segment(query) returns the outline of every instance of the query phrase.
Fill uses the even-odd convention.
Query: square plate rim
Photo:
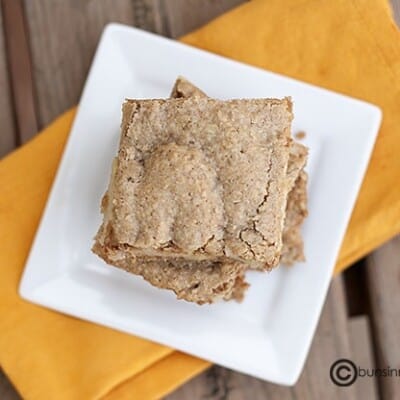
[[[265,73],[282,78],[311,87],[356,103],[363,107],[367,107],[374,116],[376,126],[375,133],[368,136],[368,148],[371,150],[364,156],[366,165],[372,153],[372,149],[377,135],[382,116],[380,108],[368,102],[358,99],[304,82],[279,74],[246,64],[218,55],[162,37],[158,35],[135,28],[116,23],[110,23],[105,28],[103,32],[86,81],[84,89],[82,93],[81,100],[84,98],[90,78],[98,60],[99,50],[106,41],[107,37],[117,34],[129,32],[146,37],[150,37],[155,40],[182,48],[188,49],[197,53],[221,59],[229,63],[238,64]],[[34,303],[56,310],[61,310],[61,306],[55,306],[50,301],[46,302],[41,300],[32,292],[24,284],[28,276],[28,269],[36,242],[37,237],[40,235],[42,226],[45,222],[48,206],[49,208],[55,193],[55,189],[60,176],[60,171],[66,167],[65,156],[70,149],[71,139],[76,128],[77,122],[79,119],[80,107],[73,123],[56,175],[34,239],[32,245],[31,250],[27,259],[19,287],[19,293],[21,297]],[[267,379],[276,383],[286,385],[294,385],[300,374],[310,347],[312,338],[314,334],[321,312],[324,298],[325,299],[331,275],[327,275],[319,310],[316,314],[311,329],[310,339],[307,344],[303,347],[300,358],[303,360],[293,369],[291,374],[287,374],[284,379],[278,380],[279,379],[272,380],[264,376],[257,376],[262,379]],[[81,319],[87,320],[132,334],[133,333],[106,323],[91,319],[87,316],[82,316],[72,311],[65,311],[61,311],[70,315],[77,316]],[[356,196],[363,180],[359,178],[359,182],[355,196]],[[234,369],[247,373],[236,366]],[[345,230],[349,218],[348,217],[343,229]],[[152,338],[149,339],[162,343],[162,341]],[[365,175],[366,167],[360,176]],[[352,209],[349,209],[349,216],[350,217]],[[167,342],[163,344],[168,346]],[[344,231],[342,235],[343,239]]]

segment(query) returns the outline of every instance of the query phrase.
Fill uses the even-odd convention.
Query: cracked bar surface
[[[127,100],[123,108],[122,138],[114,177],[115,181],[105,217],[104,225],[96,238],[102,246],[127,248],[135,256],[181,257],[191,259],[227,259],[262,262],[272,268],[279,260],[282,243],[281,235],[286,204],[286,173],[289,150],[289,135],[292,116],[290,101],[272,99],[223,101],[195,97],[187,99],[165,100]]]
[[[307,193],[306,191],[307,175],[303,170],[307,160],[308,152],[308,148],[300,143],[293,141],[290,147],[288,166],[287,172],[289,192],[288,197],[284,227],[282,255],[280,261],[285,265],[291,265],[298,261],[305,261],[303,240],[301,234],[301,227],[307,215]],[[183,77],[178,77],[172,89],[171,96],[175,98],[196,96],[203,97],[208,96],[201,90]],[[263,269],[263,264],[254,266],[255,269]],[[298,177],[301,173],[301,178]]]

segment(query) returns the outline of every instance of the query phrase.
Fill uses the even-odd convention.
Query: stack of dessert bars
[[[307,214],[306,172],[307,148],[291,137],[292,104],[290,99],[246,99],[222,101],[210,98],[198,88],[183,78],[177,78],[169,99],[149,100],[125,100],[122,111],[121,136],[118,154],[113,163],[109,187],[102,201],[103,222],[96,236],[93,251],[109,264],[141,276],[154,286],[174,291],[178,298],[201,304],[223,300],[242,300],[248,285],[244,278],[248,268],[267,272],[279,264],[289,265],[304,260],[301,226]]]

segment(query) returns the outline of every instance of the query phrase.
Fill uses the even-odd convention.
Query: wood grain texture
[[[0,135],[0,158],[1,158],[13,149],[16,145],[16,141],[14,121],[12,102],[7,64],[7,60],[3,30],[3,21],[2,12],[0,6],[0,94],[0,124],[1,128]]]
[[[23,6],[22,0],[2,0],[2,7],[4,18],[5,35],[10,79],[16,119],[18,144],[24,143],[34,136],[38,132],[38,128],[36,115],[31,60],[29,51]]]
[[[137,26],[151,30],[157,30],[151,1],[113,0],[70,0],[66,1],[50,0],[31,1],[25,0],[25,7],[28,23],[37,97],[39,122],[40,127],[44,126],[61,113],[78,102],[94,53],[102,31],[106,24],[110,22],[119,22]]]
[[[240,4],[244,3],[247,0],[161,0],[155,0],[159,10],[163,18],[163,25],[165,34],[171,37],[176,38],[198,28],[216,17]]]
[[[252,399],[257,400],[265,399],[272,400],[300,400],[304,399],[313,400],[336,400],[341,399],[346,400],[357,399],[355,387],[341,388],[334,385],[330,380],[329,375],[330,365],[339,358],[352,358],[348,331],[347,312],[342,277],[333,280],[305,368],[297,384],[291,388],[274,385],[227,369],[215,366],[182,387],[167,397],[166,400],[190,400],[194,399],[215,400],[219,399],[240,400]]]
[[[371,318],[377,364],[381,368],[395,368],[400,370],[400,344],[399,340],[400,326],[400,235],[397,238],[389,242],[373,253],[367,260],[367,280],[370,296]],[[384,377],[379,380],[380,389],[383,400],[390,399],[400,399],[400,377]]]
[[[369,319],[366,315],[350,318],[348,323],[349,327],[350,343],[352,355],[352,361],[357,365],[363,368],[375,368],[375,364]],[[374,400],[378,399],[378,384],[377,377],[367,378],[358,378],[354,384],[357,396],[357,399]]]

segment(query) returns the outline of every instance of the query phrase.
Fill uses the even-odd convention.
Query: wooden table
[[[77,102],[101,32],[105,24],[111,21],[118,21],[175,38],[195,28],[245,0],[63,0],[1,0],[0,19],[0,108],[0,157],[28,140],[57,116]],[[358,379],[354,385],[346,388],[335,386],[329,378],[329,368],[338,358],[347,358],[364,367],[385,367],[400,368],[400,237],[391,241],[341,276],[333,280],[306,366],[297,385],[292,388],[280,387],[216,366],[189,382],[167,397],[168,400],[200,399],[309,399],[400,399],[400,378]],[[0,399],[7,400],[20,398],[5,376],[0,374]],[[400,0],[393,0],[393,7],[400,21]]]

